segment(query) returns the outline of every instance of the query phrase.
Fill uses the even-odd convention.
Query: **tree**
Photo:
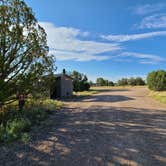
[[[135,78],[136,84],[137,85],[145,85],[145,81],[140,77],[136,77],[138,78]]]
[[[123,78],[119,80],[118,81],[118,85],[121,86],[129,85],[133,86],[140,85],[145,85],[145,81],[140,77],[136,77],[138,78],[130,77],[132,78]]]
[[[135,86],[136,84],[136,79],[132,77],[127,80],[128,84],[128,85]]]
[[[106,83],[104,79],[100,77],[101,78],[97,78],[96,80],[96,84],[99,86],[105,86],[105,82]]]
[[[114,83],[111,81],[105,79],[101,77],[96,79],[96,84],[99,86],[114,86]]]
[[[86,91],[84,90],[88,91],[90,88],[90,84],[88,83],[88,79],[86,75],[83,74],[76,71],[74,71],[70,74],[73,79],[73,84],[75,93],[76,92],[81,91]]]
[[[0,3],[0,98],[1,104],[5,103],[6,101],[10,100],[17,91],[26,92],[31,92],[34,86],[38,84],[42,78],[42,76],[51,73],[53,69],[53,59],[49,56],[47,56],[49,49],[47,45],[46,34],[43,28],[38,24],[36,19],[32,12],[31,8],[26,5],[24,1],[20,0],[1,0]]]
[[[153,71],[148,74],[147,79],[147,84],[149,88],[149,89],[157,91],[161,91],[166,90],[166,71],[162,70],[157,70],[159,71]]]
[[[120,80],[118,80],[118,84],[119,86],[123,86],[128,85],[128,79],[127,78],[123,78]]]
[[[108,83],[109,86],[115,86],[114,82],[110,81]]]

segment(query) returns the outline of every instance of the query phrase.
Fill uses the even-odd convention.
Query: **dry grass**
[[[88,91],[78,92],[74,92],[74,95],[78,97],[83,97],[90,96],[94,94],[97,94],[99,92],[95,89],[92,88]]]
[[[166,104],[166,91],[158,92],[160,91],[154,92],[156,91],[151,91],[149,95],[160,102]]]

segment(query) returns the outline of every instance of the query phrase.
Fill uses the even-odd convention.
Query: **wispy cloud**
[[[122,49],[120,45],[115,43],[107,43],[94,41],[88,40],[81,40],[80,37],[84,37],[89,35],[89,33],[88,32],[84,32],[78,29],[67,27],[58,27],[51,23],[47,22],[40,22],[40,24],[45,30],[47,34],[48,38],[48,44],[50,48],[50,54],[54,54],[56,58],[60,60],[72,60],[81,61],[100,60],[104,60],[110,58],[107,56],[102,55],[106,52],[113,52]]]
[[[151,32],[139,34],[123,35],[109,35],[105,36],[107,35],[102,35],[101,38],[111,41],[119,42],[123,42],[137,40],[150,38],[158,36],[166,36],[166,31],[157,31],[155,32]]]
[[[156,14],[149,16],[148,16],[144,18],[143,19],[138,27],[142,29],[145,28],[166,28],[166,13],[161,13],[163,14]]]
[[[166,62],[166,59],[163,58],[159,56],[151,54],[145,54],[133,52],[124,52],[122,53],[118,56],[123,57],[130,57],[137,58],[139,59],[139,63],[144,64],[157,64],[162,62]]]
[[[166,8],[166,3],[156,3],[158,4],[154,3],[156,4],[147,4],[138,6],[134,8],[133,9],[134,13],[138,14],[139,15],[145,15],[154,13],[162,10]]]
[[[139,62],[139,63],[146,64],[156,64],[164,61],[165,63],[165,59],[164,59],[159,56],[148,54],[144,54],[132,52],[123,52],[121,51],[123,50],[121,45],[116,42],[121,42],[132,40],[136,40],[156,36],[166,35],[166,31],[161,31],[141,34],[127,35],[116,35],[102,36],[102,38],[113,41],[117,43],[112,43],[100,42],[89,40],[81,39],[82,37],[86,37],[92,34],[86,32],[82,32],[81,30],[73,28],[67,27],[58,27],[51,23],[45,22],[41,22],[40,24],[46,31],[48,39],[48,44],[50,48],[50,52],[49,53],[54,55],[58,60],[62,60],[62,61],[66,60],[85,61],[89,61],[94,60],[99,61],[111,59],[114,61],[118,61],[131,62],[133,58],[137,58]],[[122,52],[118,55],[115,55],[118,53],[115,51]]]
[[[87,54],[80,52],[67,51],[57,50],[50,50],[50,54],[55,55],[56,58],[60,60],[68,60],[83,61],[89,61],[93,60],[100,61],[110,59],[110,56],[106,56],[102,55],[98,56],[97,55]]]

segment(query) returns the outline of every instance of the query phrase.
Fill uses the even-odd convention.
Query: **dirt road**
[[[28,165],[57,166],[135,166],[166,166],[166,107],[159,103],[148,97],[148,89],[139,87],[141,88],[128,88],[100,89],[100,93],[94,95],[90,97],[84,98],[78,100],[65,102],[67,108],[51,116],[44,126],[39,129],[34,129],[32,133],[33,133],[32,141],[26,145],[21,144],[17,144],[10,147],[1,147],[0,152],[0,165],[11,165],[24,166]]]

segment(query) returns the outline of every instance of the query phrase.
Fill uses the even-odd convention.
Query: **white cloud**
[[[104,60],[109,58],[110,57],[106,56],[101,55],[107,52],[111,52],[116,51],[121,49],[121,45],[114,43],[108,43],[84,40],[79,39],[80,36],[84,37],[89,35],[89,33],[87,32],[82,32],[81,30],[73,28],[67,27],[58,27],[51,23],[47,22],[40,22],[40,24],[45,30],[47,34],[48,38],[48,44],[50,48],[50,53],[54,54],[57,59],[62,60],[71,60],[69,59],[80,61],[100,60]]]
[[[121,60],[119,61],[132,61],[132,57],[135,58],[139,59],[139,62],[143,64],[152,64],[159,63],[165,61],[165,59],[155,55],[130,52],[123,52],[118,55],[114,54],[113,56],[113,51],[122,51],[122,47],[121,45],[116,43],[112,43],[100,42],[82,39],[81,41],[80,37],[86,37],[86,38],[91,35],[87,32],[82,32],[81,30],[73,28],[65,27],[58,27],[51,23],[45,22],[41,22],[40,24],[45,30],[47,34],[48,38],[48,44],[50,48],[50,54],[53,54],[58,60],[62,60],[62,61],[66,60],[85,61],[89,61],[93,60],[100,61],[110,59],[111,59],[115,61]],[[132,40],[136,40],[156,36],[166,35],[166,31],[160,31],[156,32],[153,32],[141,34],[127,35],[116,35],[102,36],[102,38],[104,38],[108,40],[116,41],[120,42]],[[112,55],[108,55],[109,52]],[[106,55],[104,54],[107,53]]]
[[[55,55],[57,59],[62,60],[68,60],[83,61],[89,61],[94,60],[98,61],[110,59],[110,57],[108,56],[103,56],[101,55],[99,56],[87,54],[76,52],[65,51],[57,50],[50,50],[50,54],[51,54]]]
[[[141,28],[166,28],[166,13],[161,13],[163,14],[156,14],[149,16],[148,16],[143,19],[138,27]]]
[[[158,31],[154,32],[151,32],[139,34],[125,35],[107,35],[109,36],[102,35],[101,38],[111,41],[121,42],[130,41],[143,39],[150,38],[158,36],[166,36],[166,31]]]
[[[140,62],[142,64],[157,64],[162,62],[166,62],[166,59],[163,58],[159,56],[150,54],[146,54],[131,52],[124,52],[122,53],[118,56],[123,57],[131,57],[140,59],[139,63]]]
[[[134,14],[135,13],[139,15],[144,15],[157,12],[162,10],[166,8],[166,4],[164,3],[159,3],[155,4],[147,4],[138,6],[132,10],[134,10]]]

